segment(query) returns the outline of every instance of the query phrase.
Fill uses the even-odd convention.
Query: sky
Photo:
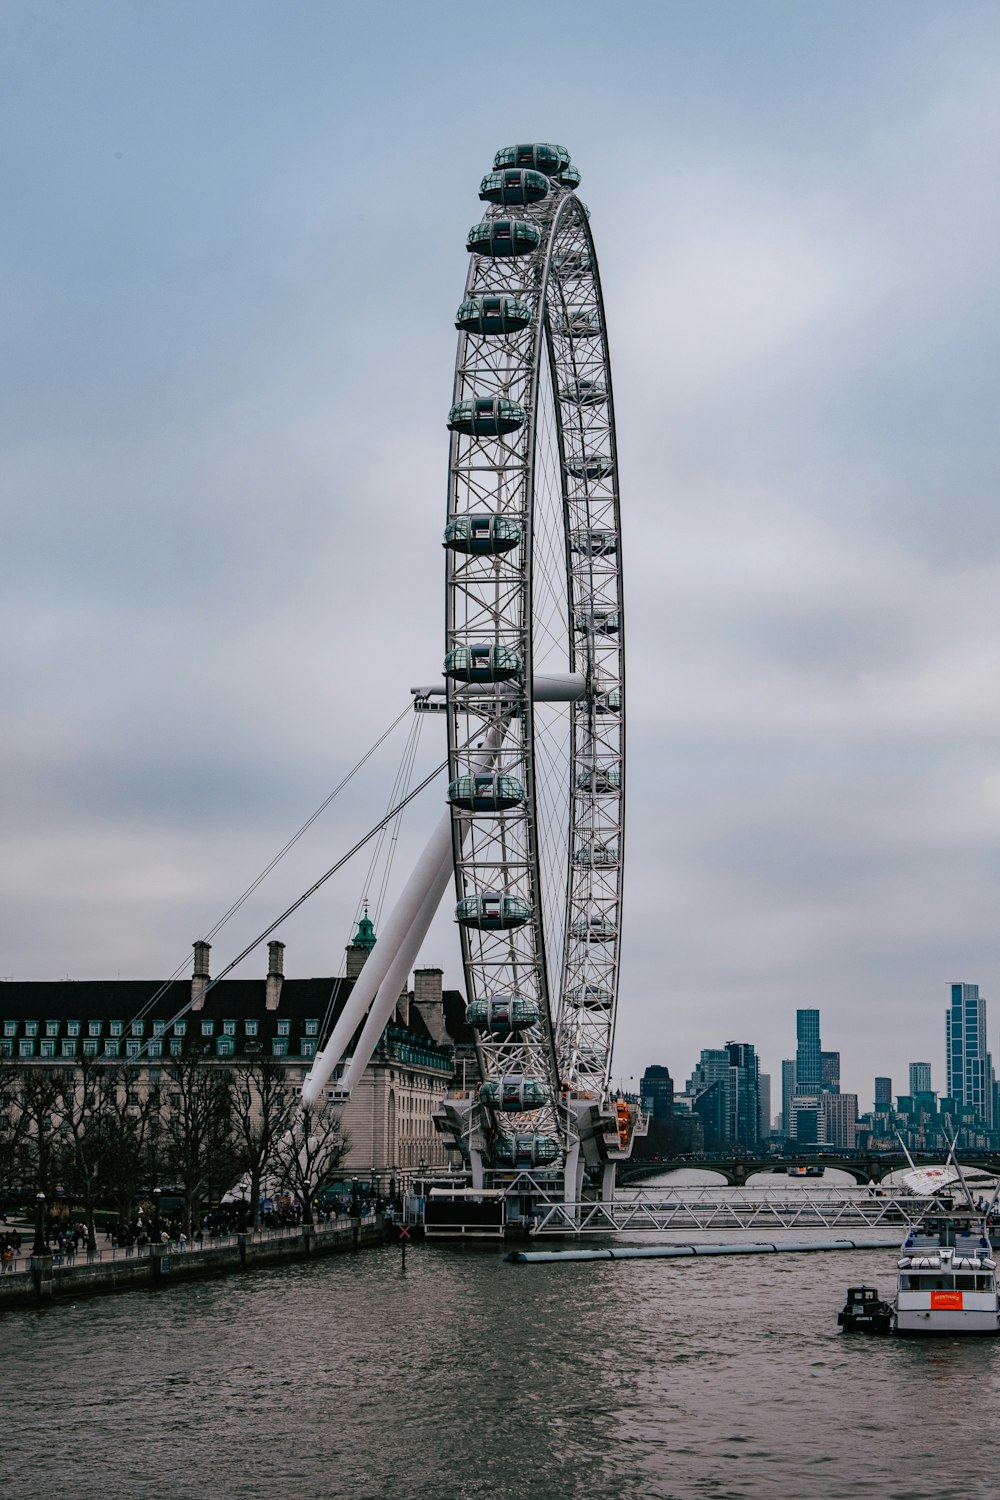
[[[616,1080],[665,1063],[681,1087],[703,1047],[752,1040],[779,1094],[781,1058],[794,1054],[796,1007],[820,1007],[823,1047],[842,1051],[842,1085],[870,1108],[877,1073],[905,1092],[908,1061],[929,1060],[944,1092],[944,1012],[951,981],[980,983],[1000,1063],[1000,726],[999,287],[1000,13],[994,4],[845,3],[512,1],[481,16],[452,1],[4,3],[0,4],[2,431],[0,975],[21,979],[160,978],[172,972],[406,705],[410,687],[441,671],[448,410],[467,229],[479,217],[478,184],[499,145],[534,139],[564,143],[582,172],[604,283],[618,417],[628,649],[627,875]],[[405,722],[214,939],[213,971],[220,969],[383,814],[403,749]],[[288,974],[337,974],[369,876],[362,855],[282,926]],[[431,790],[408,813],[395,845],[389,900],[440,812]],[[462,985],[455,925],[444,909],[420,958]],[[429,771],[444,754],[443,725],[424,721],[415,765]],[[264,973],[258,952],[238,972]]]

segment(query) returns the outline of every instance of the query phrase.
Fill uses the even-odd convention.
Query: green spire
[[[368,904],[365,900],[363,915],[359,921],[358,930],[352,941],[351,947],[361,947],[370,953],[377,941],[374,927],[368,915]]]

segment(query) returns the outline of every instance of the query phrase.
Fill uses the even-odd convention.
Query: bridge
[[[730,1187],[744,1187],[750,1178],[758,1174],[782,1174],[793,1168],[835,1169],[847,1173],[862,1187],[870,1182],[878,1184],[891,1173],[906,1168],[909,1164],[903,1153],[869,1153],[862,1156],[827,1151],[790,1155],[753,1157],[744,1155],[695,1157],[687,1156],[623,1162],[618,1164],[617,1183],[620,1187],[634,1185],[673,1170],[694,1169],[718,1173]],[[959,1153],[957,1159],[961,1166],[978,1170],[993,1176],[1000,1174],[1000,1153]],[[914,1164],[918,1166],[942,1165],[943,1154],[913,1153]]]

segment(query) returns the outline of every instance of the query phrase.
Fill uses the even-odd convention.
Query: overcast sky
[[[1000,1055],[1000,516],[998,478],[1000,11],[994,3],[592,3],[295,3],[52,3],[0,4],[3,138],[2,825],[0,973],[23,979],[165,976],[406,704],[409,686],[440,673],[447,418],[467,227],[478,218],[478,183],[499,145],[534,138],[565,143],[582,172],[604,278],[619,424],[629,652],[629,863],[616,1075],[665,1062],[681,1086],[702,1047],[753,1040],[778,1091],[781,1057],[793,1054],[796,1006],[819,1006],[824,1047],[842,1050],[844,1084],[869,1108],[876,1072],[905,1091],[907,1061],[930,1060],[942,1092],[947,984],[978,981],[989,1002],[991,1044]],[[387,804],[406,725],[214,941],[216,971],[373,823]],[[282,928],[289,974],[337,974],[365,881],[364,856]],[[393,870],[401,875],[439,814],[440,796],[429,792],[406,821]],[[436,923],[421,959],[461,983],[450,908]],[[443,725],[427,719],[417,758],[426,770],[443,754]]]

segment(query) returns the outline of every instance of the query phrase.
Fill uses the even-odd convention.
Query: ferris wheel
[[[363,1021],[342,1081],[345,1095],[359,1081],[448,885],[454,878],[470,1026],[474,1027],[481,1080],[463,1099],[446,1101],[439,1126],[471,1165],[476,1186],[515,1171],[562,1177],[566,1198],[579,1198],[585,1167],[605,1168],[604,1191],[613,1190],[609,1159],[628,1152],[628,1109],[608,1103],[621,939],[624,794],[624,645],[617,454],[605,316],[589,212],[575,192],[581,177],[562,146],[533,142],[502,148],[479,188],[486,209],[467,237],[469,269],[458,315],[445,532],[446,624],[444,682],[413,689],[417,710],[446,712],[448,727],[448,809],[422,855],[301,1092],[305,1104],[317,1099]]]
[[[610,363],[597,259],[587,209],[575,193],[581,177],[562,146],[528,143],[500,149],[479,193],[489,206],[468,235],[469,271],[456,322],[459,332],[452,407],[446,557],[449,762],[455,880],[470,1021],[476,1028],[483,1079],[479,1097],[493,1116],[484,1131],[487,1155],[496,1166],[538,1167],[565,1159],[574,1127],[564,1100],[574,1095],[604,1099],[608,1087],[619,969],[623,862],[624,764],[624,649],[618,479]]]

